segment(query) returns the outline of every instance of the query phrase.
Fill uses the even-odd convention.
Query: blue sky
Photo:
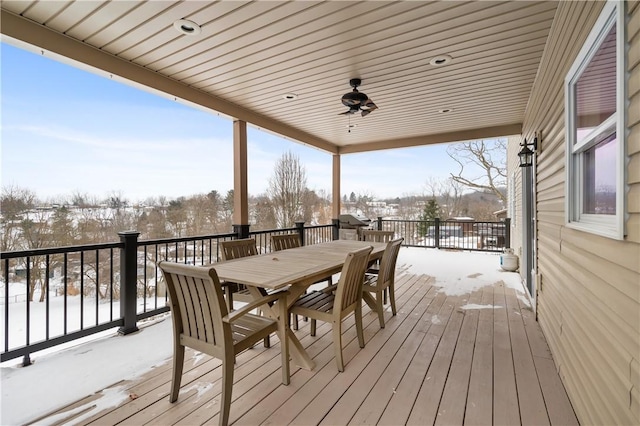
[[[41,199],[81,193],[102,198],[116,191],[132,202],[162,195],[172,198],[217,190],[222,193],[233,188],[232,152],[232,124],[230,120],[64,64],[2,42],[1,47],[1,185],[32,189]],[[456,166],[446,153],[446,145],[392,150],[342,156],[341,194],[366,194],[383,198],[424,193],[427,179],[445,179]],[[248,134],[249,191],[253,196],[265,192],[276,160],[289,150],[298,155],[307,172],[308,187],[331,192],[331,154],[249,127]]]

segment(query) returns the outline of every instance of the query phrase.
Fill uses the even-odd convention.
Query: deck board
[[[473,357],[469,381],[469,386],[466,403],[466,409],[464,421],[464,425],[491,425],[493,418],[493,401],[492,394],[487,389],[487,384],[493,382],[493,333],[494,309],[482,309],[479,313]],[[482,289],[481,305],[494,305],[493,292],[493,287],[487,286]]]
[[[494,306],[501,307],[494,310],[494,329],[493,340],[494,357],[493,404],[493,424],[514,425],[521,424],[519,409],[519,403],[515,379],[515,374],[512,349],[509,331],[509,323],[506,308],[506,301],[504,283],[500,282],[494,286]]]
[[[468,393],[469,380],[473,358],[472,356],[476,338],[479,313],[478,309],[464,310],[464,316],[461,330],[459,335],[445,387],[439,406],[435,423],[438,425],[450,425],[454,424],[459,425],[463,424],[467,397]],[[482,297],[482,290],[473,292],[467,302],[469,304],[480,304]]]
[[[392,397],[384,411],[378,423],[388,425],[404,424],[410,416],[415,400],[432,361],[453,309],[452,305],[446,302],[447,298],[444,293],[438,293],[431,306],[439,309],[430,316],[431,325],[424,336],[416,354],[413,358],[407,371],[394,391]]]
[[[426,375],[422,377],[422,383],[417,395],[407,423],[410,425],[419,425],[434,424],[437,416],[438,408],[447,379],[453,356],[464,318],[464,313],[459,307],[466,302],[461,298],[457,297],[448,297],[445,303],[449,304],[453,310],[446,326]]]
[[[309,336],[309,323],[301,320],[297,335],[316,365],[312,372],[292,366],[290,386],[281,385],[279,340],[273,335],[271,348],[266,349],[260,344],[238,355],[235,372],[230,424],[241,425],[271,424],[384,425],[413,424],[578,424],[533,311],[514,291],[499,283],[459,296],[448,295],[435,285],[434,277],[409,274],[399,269],[396,286],[398,314],[392,317],[389,305],[385,306],[385,328],[380,330],[376,314],[363,307],[366,348],[359,348],[353,318],[343,321],[343,349],[346,370],[340,374],[336,368],[330,325],[318,321],[316,337]],[[168,402],[171,374],[171,362],[159,365],[134,380],[117,382],[107,389],[60,409],[37,421],[50,424],[141,425],[214,424],[218,423],[221,372],[220,362],[187,349],[181,392],[176,403]],[[494,305],[495,309],[461,309],[464,304]],[[121,399],[110,404],[104,403],[111,394],[119,394]]]
[[[522,316],[514,289],[506,289],[505,294],[507,312],[513,355],[515,375],[519,401],[524,401],[519,405],[520,411],[521,421],[523,425],[542,425],[549,424],[549,421],[540,385],[537,379],[537,374],[534,363],[533,358],[525,330]]]

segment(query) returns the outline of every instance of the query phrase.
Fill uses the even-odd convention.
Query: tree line
[[[164,196],[146,199],[144,203],[130,203],[121,192],[113,192],[102,199],[77,192],[44,206],[32,190],[15,186],[2,187],[0,199],[0,224],[2,231],[0,250],[10,251],[112,242],[117,240],[118,231],[138,230],[141,239],[153,239],[228,233],[232,231],[234,196],[233,189],[224,193],[214,190],[204,194],[198,194],[170,199]],[[505,188],[495,186],[501,179],[490,179],[491,187],[483,187],[479,184],[470,185],[452,174],[449,179],[428,179],[423,194],[379,200],[371,193],[342,195],[342,211],[355,213],[374,219],[378,216],[426,221],[419,231],[423,236],[427,231],[426,222],[438,218],[445,219],[457,216],[469,216],[479,220],[495,220],[494,212],[502,206]],[[331,223],[331,196],[325,191],[315,191],[307,188],[306,171],[297,156],[286,152],[276,163],[266,193],[249,198],[251,230],[277,229],[293,227],[297,220],[311,225]],[[84,261],[87,265],[82,274],[86,283],[84,292],[93,292],[101,299],[107,297],[107,291],[114,291],[113,297],[118,298],[119,286],[110,287],[106,274],[108,259],[88,252]],[[32,257],[32,279],[29,283],[29,296],[31,301],[39,288],[40,301],[45,300],[45,258]],[[64,261],[53,256],[49,262],[52,269],[59,269]],[[146,283],[141,283],[141,292],[147,291]],[[71,292],[76,288],[71,284],[66,291]],[[487,152],[479,149],[474,145],[474,152]],[[475,188],[475,192],[464,191],[470,187]]]
[[[65,199],[57,200],[47,208],[42,208],[42,203],[32,190],[13,186],[3,187],[0,199],[1,222],[3,237],[0,241],[0,250],[7,251],[115,241],[119,232],[125,230],[138,230],[142,239],[150,239],[215,234],[232,232],[233,190],[222,192],[216,191],[169,199],[163,196],[148,199],[143,203],[131,204],[122,193],[114,192],[102,199],[78,192],[72,193]],[[461,167],[447,179],[427,179],[423,193],[376,201],[374,193],[342,194],[342,211],[356,213],[373,219],[379,216],[391,216],[396,219],[414,220],[435,215],[442,219],[460,216],[472,217],[477,220],[495,220],[494,212],[504,205],[506,189],[504,156],[506,149],[504,141],[500,140],[492,144],[476,141],[450,145],[448,153]],[[305,168],[296,155],[287,151],[276,162],[266,193],[249,197],[251,229],[258,230],[293,227],[296,221],[303,221],[308,224],[331,224],[331,195],[326,191],[308,189]],[[465,175],[465,166],[472,163],[480,166],[485,175],[472,178]]]

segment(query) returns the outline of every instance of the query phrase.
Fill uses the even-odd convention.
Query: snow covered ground
[[[115,331],[108,331],[87,341],[74,343],[71,347],[32,356],[33,366],[19,367],[20,359],[1,364],[0,425],[23,424],[64,405],[96,392],[121,380],[130,380],[145,373],[154,367],[170,361],[172,353],[172,332],[169,314],[138,325],[141,331],[127,336],[118,336]],[[435,285],[448,295],[461,295],[502,280],[507,287],[516,289],[519,298],[528,304],[528,300],[523,289],[520,277],[517,273],[500,270],[499,253],[467,252],[403,247],[399,252],[398,267],[406,265],[409,273],[430,275],[436,278]],[[92,403],[99,404],[97,411],[105,405],[116,405],[129,395],[115,387],[110,394]],[[462,309],[494,309],[498,306],[468,304]]]

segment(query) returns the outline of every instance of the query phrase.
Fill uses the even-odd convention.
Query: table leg
[[[315,363],[308,354],[296,335],[287,326],[287,336],[289,343],[289,349],[292,361],[299,367],[311,371],[315,367]],[[293,286],[290,290],[291,295],[286,297],[290,305],[292,300],[295,302],[302,293],[307,289],[303,286]],[[265,316],[275,319],[278,319],[278,312],[274,305],[268,308],[266,307],[262,308]],[[257,298],[262,297],[262,289],[254,287],[248,286],[250,293]]]
[[[297,337],[291,329],[287,329],[287,335],[289,339],[290,347],[290,351],[291,357],[294,363],[299,367],[307,370],[312,371],[315,366],[315,363],[308,354]]]

